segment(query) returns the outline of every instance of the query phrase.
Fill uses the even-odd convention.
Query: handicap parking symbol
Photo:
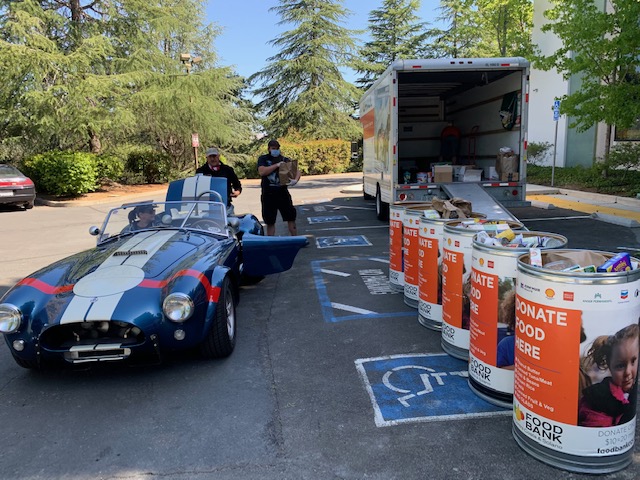
[[[332,216],[326,216],[312,217],[308,217],[309,224],[331,223],[338,222],[350,222],[349,218],[345,215],[336,215]]]
[[[389,426],[403,423],[462,419],[474,417],[501,416],[510,415],[511,411],[492,404],[475,395],[468,386],[468,363],[445,354],[408,354],[355,360],[356,367],[364,383],[374,410],[374,419],[377,426]]]
[[[342,247],[369,246],[373,246],[364,235],[353,235],[351,236],[340,236],[320,237],[316,238],[316,244],[319,249],[325,248]]]

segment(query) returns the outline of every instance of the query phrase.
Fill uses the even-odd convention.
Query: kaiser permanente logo
[[[563,428],[561,426],[553,424],[539,417],[528,412],[524,412],[520,409],[520,405],[514,402],[514,416],[518,424],[519,428],[523,429],[528,432],[533,436],[537,437],[538,441],[545,444],[555,446],[562,445]]]

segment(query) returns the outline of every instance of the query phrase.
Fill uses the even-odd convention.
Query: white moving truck
[[[490,203],[489,215],[503,206],[525,205],[527,122],[529,75],[529,62],[522,58],[462,58],[454,59],[396,60],[362,97],[360,104],[360,120],[363,126],[363,184],[365,197],[376,199],[376,213],[380,219],[388,219],[389,204],[408,202],[427,202],[435,196],[442,198],[457,196],[470,199],[475,211],[482,211],[482,203]],[[452,124],[460,131],[456,159],[441,157],[441,143],[441,133],[445,127]]]

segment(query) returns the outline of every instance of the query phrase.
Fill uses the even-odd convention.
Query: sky
[[[280,18],[268,9],[279,4],[278,0],[208,0],[206,8],[207,22],[215,24],[223,31],[213,42],[218,55],[220,66],[233,66],[235,71],[242,76],[247,77],[263,69],[267,64],[267,59],[278,52],[267,43],[278,36],[278,32],[290,30],[292,26],[278,26]],[[383,0],[343,0],[342,5],[352,13],[346,18],[343,26],[349,29],[358,30],[367,28],[370,10],[379,9]],[[440,2],[436,0],[422,0],[421,7],[416,13],[424,22],[433,22],[439,13],[437,9]],[[345,72],[345,79],[352,82],[357,78],[354,72]]]

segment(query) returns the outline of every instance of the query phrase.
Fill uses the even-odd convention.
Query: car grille
[[[40,341],[41,347],[47,351],[62,353],[66,361],[73,363],[122,360],[130,356],[132,347],[143,344],[145,340],[144,333],[134,325],[118,321],[92,321],[88,322],[71,323],[54,326],[43,332]]]

